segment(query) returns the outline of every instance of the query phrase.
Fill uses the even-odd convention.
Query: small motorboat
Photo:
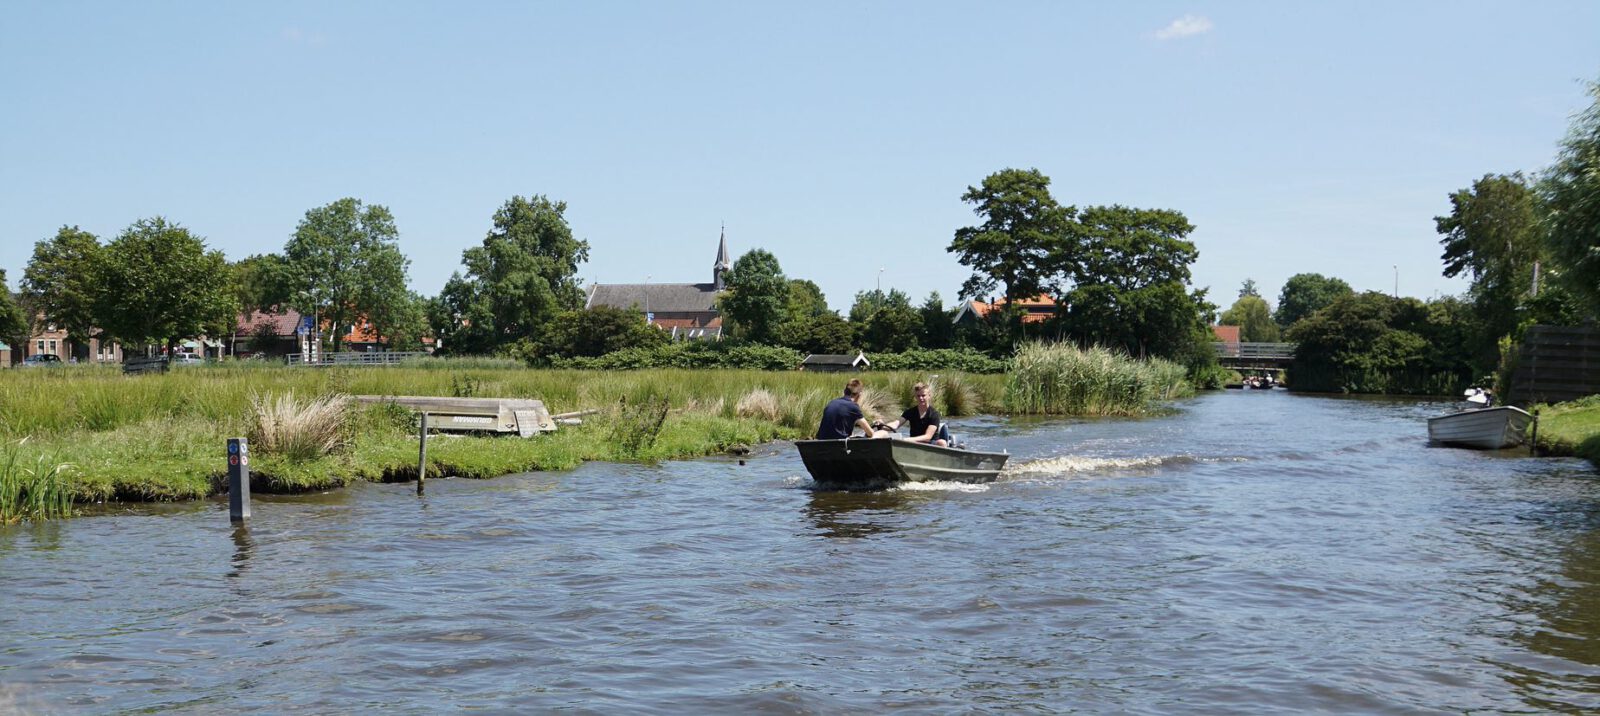
[[[1003,453],[992,453],[936,446],[888,437],[796,441],[802,461],[818,486],[830,489],[877,489],[910,482],[944,481],[974,483],[992,482],[998,475],[1010,455]]]
[[[1513,406],[1472,408],[1428,419],[1428,433],[1430,443],[1491,450],[1512,447],[1523,443],[1532,418],[1529,413]]]

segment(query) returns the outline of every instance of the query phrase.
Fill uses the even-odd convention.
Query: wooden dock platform
[[[516,433],[525,438],[556,431],[557,424],[542,401],[535,399],[465,398],[422,396],[385,396],[363,395],[352,398],[360,404],[391,403],[429,414],[429,428],[443,431],[485,431],[501,433]]]

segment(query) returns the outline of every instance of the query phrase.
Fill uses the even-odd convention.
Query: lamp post
[[[1393,266],[1394,270],[1394,297],[1398,299],[1398,268],[1397,264]]]
[[[881,294],[881,278],[885,268],[880,268],[877,275],[877,293]]]

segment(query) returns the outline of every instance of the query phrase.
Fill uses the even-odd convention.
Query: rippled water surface
[[[1014,455],[999,483],[857,494],[814,491],[791,445],[764,446],[746,461],[715,459],[647,466],[592,464],[570,472],[431,482],[423,499],[408,485],[367,485],[318,496],[256,499],[248,531],[229,526],[225,501],[139,509],[48,524],[0,528],[0,713],[550,711],[655,713],[1022,712],[1571,712],[1600,709],[1600,478],[1587,462],[1425,447],[1424,419],[1444,404],[1305,397],[1278,391],[1216,393],[1182,404],[1177,415],[1137,421],[963,420],[958,432],[973,445]]]

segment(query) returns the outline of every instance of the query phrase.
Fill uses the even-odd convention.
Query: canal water
[[[1449,405],[1229,391],[1183,402],[1173,415],[1141,420],[960,420],[957,433],[971,444],[1014,456],[999,482],[856,494],[814,491],[791,444],[766,445],[747,458],[686,461],[654,466],[591,464],[569,472],[430,482],[422,499],[411,485],[372,485],[296,498],[257,497],[248,531],[230,528],[225,501],[125,510],[53,523],[0,528],[0,713],[434,713],[443,711],[625,713],[1061,712],[1172,713],[1520,713],[1600,710],[1600,476],[1587,462],[1426,447],[1424,419]]]

